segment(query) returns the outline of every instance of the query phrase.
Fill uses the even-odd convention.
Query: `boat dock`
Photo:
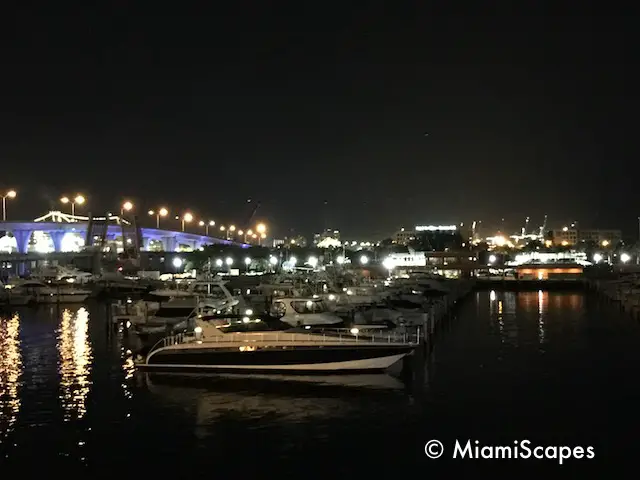
[[[640,285],[635,284],[633,280],[626,281],[622,278],[617,280],[610,280],[596,279],[587,281],[587,288],[598,296],[602,300],[613,304],[636,320],[640,320]]]

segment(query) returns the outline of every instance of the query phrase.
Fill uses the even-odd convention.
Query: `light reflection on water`
[[[412,399],[407,394],[407,385],[397,378],[388,375],[326,376],[230,375],[191,376],[163,374],[140,374],[140,383],[144,384],[159,404],[173,405],[185,410],[194,426],[197,437],[202,439],[217,434],[215,426],[220,422],[235,418],[257,423],[266,421],[272,424],[277,422],[281,427],[292,426],[317,421],[326,422],[363,416],[369,411],[383,410],[389,401],[399,406],[398,418],[414,413]]]
[[[81,307],[73,314],[68,308],[62,312],[58,334],[58,345],[60,376],[60,399],[65,421],[83,418],[86,413],[86,404],[91,385],[90,375],[92,359],[92,350],[88,335],[89,314],[87,308]]]
[[[22,369],[22,357],[20,349],[20,319],[18,314],[14,314],[11,318],[0,317],[0,443],[2,443],[2,438],[12,430],[13,426],[17,420],[21,404],[20,393]]]
[[[584,295],[579,293],[554,294],[550,296],[548,291],[539,290],[528,292],[500,292],[490,291],[489,296],[489,313],[491,324],[497,333],[501,343],[518,348],[520,342],[537,342],[541,347],[549,342],[549,319],[558,317],[557,312],[571,312],[576,315],[584,309]],[[556,322],[552,327],[556,330],[567,328],[574,328],[575,322],[567,320],[566,324]],[[533,335],[534,317],[535,319],[535,341]]]

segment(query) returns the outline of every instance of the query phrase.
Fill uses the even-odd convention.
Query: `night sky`
[[[269,222],[277,236],[312,233],[326,227],[340,229],[347,238],[382,237],[405,225],[481,221],[498,225],[501,218],[517,229],[528,214],[537,226],[547,212],[553,225],[574,219],[589,227],[619,227],[635,235],[639,212],[636,116],[638,108],[636,17],[593,2],[600,9],[543,9],[543,2],[514,2],[304,2],[232,1],[193,4],[211,8],[183,8],[188,2],[140,2],[141,8],[131,8],[128,2],[110,2],[111,8],[62,10],[58,1],[45,10],[2,11],[1,47],[0,160],[3,166],[0,188],[18,188],[19,196],[9,204],[9,218],[30,219],[56,206],[62,194],[84,193],[93,212],[117,211],[123,199],[133,199],[143,212],[164,204],[175,212],[189,209],[199,218],[241,224],[249,213],[248,197],[262,204],[257,216]],[[479,5],[512,5],[507,9]]]

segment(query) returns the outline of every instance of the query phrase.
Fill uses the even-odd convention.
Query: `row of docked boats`
[[[251,288],[239,289],[218,279],[191,282],[180,289],[166,289],[151,291],[154,301],[130,300],[113,304],[114,322],[128,325],[137,336],[138,366],[143,369],[190,373],[194,371],[277,372],[311,372],[358,373],[384,370],[411,352],[419,342],[426,309],[447,292],[446,282],[438,279],[401,278],[387,283],[351,284],[337,287],[333,282],[307,276],[306,278],[286,279],[277,277]]]

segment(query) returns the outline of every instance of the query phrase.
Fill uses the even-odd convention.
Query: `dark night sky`
[[[573,219],[595,227],[622,227],[634,234],[638,215],[635,115],[638,110],[636,16],[608,11],[467,7],[461,2],[374,2],[351,2],[370,6],[332,9],[324,2],[297,2],[277,8],[265,1],[215,2],[213,10],[185,9],[184,3],[146,3],[138,10],[121,0],[108,9],[62,10],[57,2],[49,11],[3,11],[0,48],[3,63],[0,78],[0,160],[4,168],[0,188],[18,187],[20,197],[10,203],[10,217],[31,218],[43,212],[64,193],[86,193],[93,210],[115,210],[123,198],[132,198],[146,210],[161,204],[221,221],[241,222],[248,212],[246,198],[262,201],[260,217],[268,220],[280,235],[318,231],[327,223],[350,237],[388,234],[403,225],[481,220],[498,223],[502,216],[516,228],[528,214],[537,226],[546,212],[553,223]]]

